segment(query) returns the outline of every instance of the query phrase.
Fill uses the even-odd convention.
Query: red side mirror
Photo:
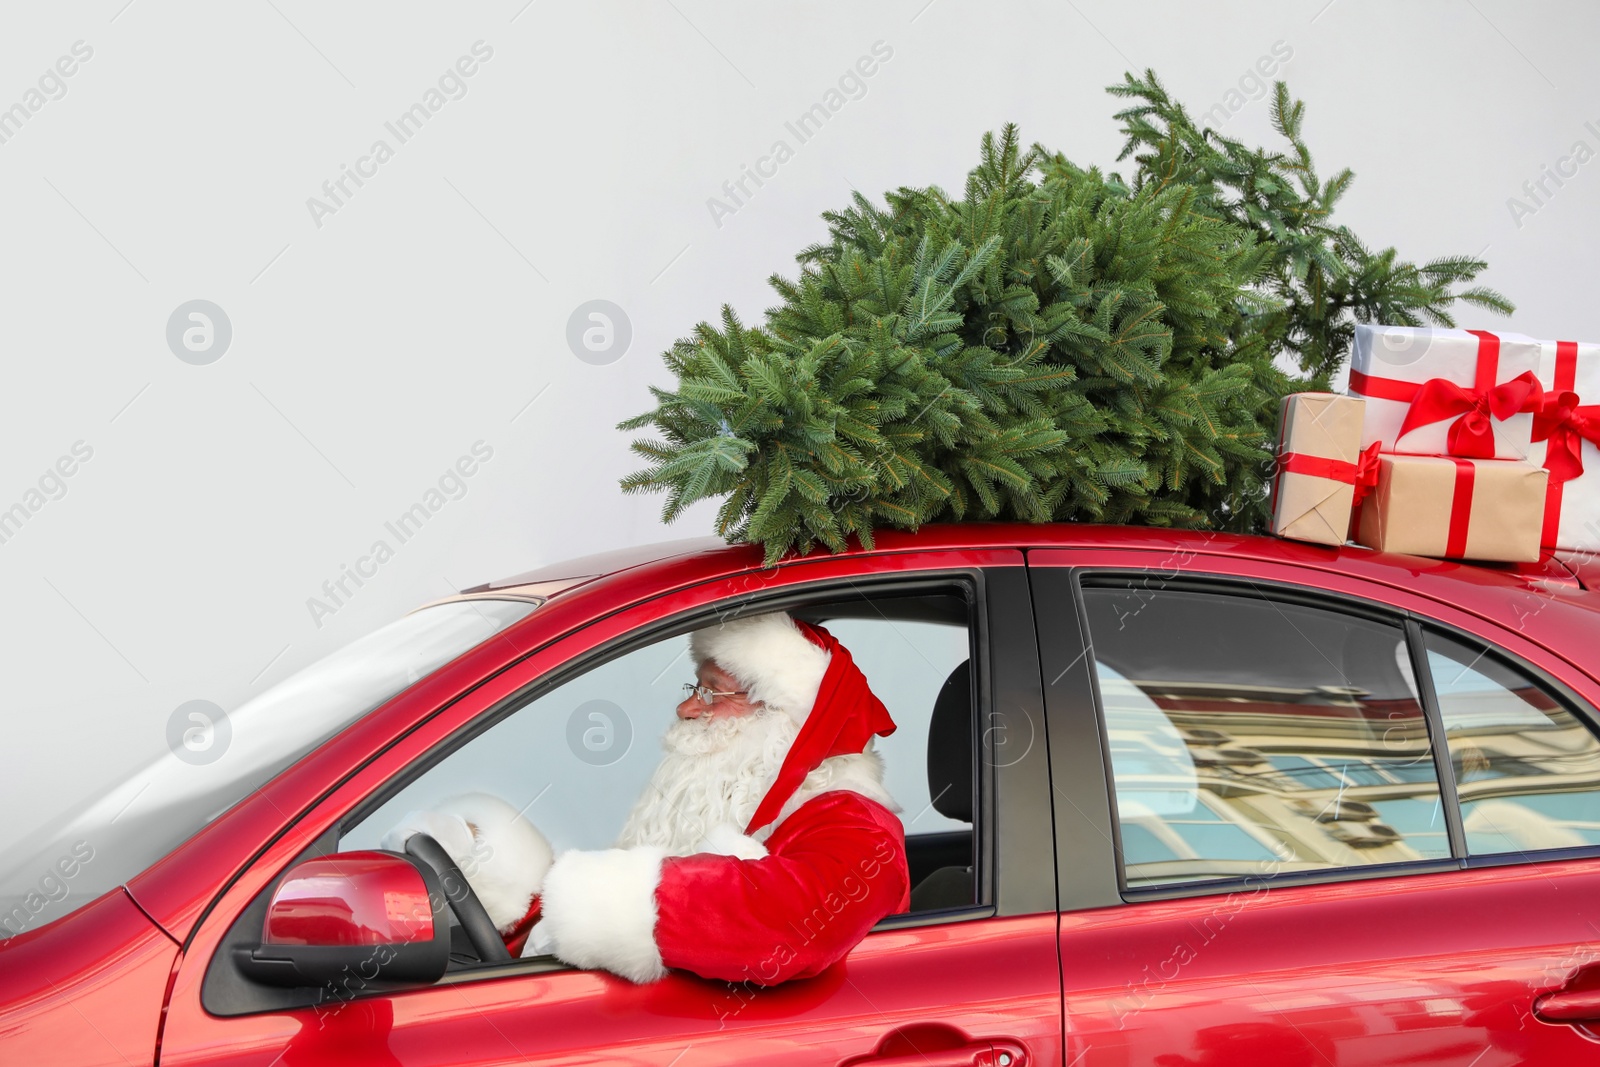
[[[434,982],[446,972],[450,944],[447,909],[441,884],[432,869],[404,854],[382,851],[357,851],[307,859],[286,873],[268,903],[259,947],[235,950],[239,969],[250,978],[271,985],[298,987],[345,984],[366,988],[391,982]]]

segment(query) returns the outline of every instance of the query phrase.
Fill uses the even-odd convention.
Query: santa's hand
[[[414,834],[423,833],[433,838],[459,866],[473,854],[474,836],[465,819],[461,815],[422,810],[410,811],[395,827],[389,830],[380,841],[380,848],[405,853],[405,843]]]
[[[730,823],[719,823],[711,828],[695,847],[695,852],[731,856],[742,859],[754,860],[766,857],[769,853],[765,846],[754,838],[744,834]]]

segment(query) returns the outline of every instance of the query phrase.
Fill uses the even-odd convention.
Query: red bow
[[[1379,453],[1382,442],[1377,440],[1360,453],[1356,462],[1352,462],[1300,453],[1285,453],[1280,458],[1282,472],[1325,478],[1354,486],[1353,505],[1357,504],[1377,486],[1380,467]]]
[[[1447,434],[1447,451],[1449,455],[1489,459],[1496,455],[1491,418],[1503,420],[1522,412],[1540,412],[1543,402],[1543,389],[1533,372],[1525,372],[1510,380],[1487,389],[1481,388],[1468,389],[1444,378],[1432,378],[1421,384],[1401,426],[1398,437],[1403,437],[1412,430],[1448,418],[1455,418]]]
[[[775,819],[807,775],[830,756],[861,753],[874,735],[888,736],[897,728],[886,708],[869,687],[865,677],[846,648],[823,627],[795,619],[795,625],[810,641],[831,653],[813,705],[787,753],[774,782],[761,801],[744,832],[749,835]]]
[[[1545,394],[1542,408],[1534,416],[1532,441],[1548,441],[1545,462],[1551,485],[1558,485],[1582,475],[1584,469],[1581,456],[1582,443],[1585,439],[1600,446],[1600,405],[1579,406],[1577,393],[1569,390]]]

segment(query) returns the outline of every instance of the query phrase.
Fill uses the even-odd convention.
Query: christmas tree
[[[799,279],[768,278],[782,301],[749,327],[725,304],[719,327],[703,322],[663,354],[678,387],[651,389],[657,407],[620,423],[619,430],[653,426],[660,436],[630,446],[651,465],[622,479],[624,492],[667,491],[664,522],[699,500],[723,497],[716,528],[728,540],[761,543],[770,564],[792,549],[871,547],[873,530],[947,520],[1081,521],[1253,530],[1265,525],[1265,493],[1279,403],[1287,392],[1324,387],[1347,353],[1355,321],[1452,324],[1446,308],[1457,298],[1508,313],[1510,302],[1486,288],[1456,290],[1487,264],[1459,257],[1417,266],[1396,260],[1393,248],[1374,254],[1327,216],[1353,177],[1347,170],[1320,185],[1299,132],[1303,107],[1278,83],[1272,119],[1290,151],[1270,153],[1200,130],[1148,72],[1110,90],[1141,101],[1119,114],[1137,170],[1128,178],[1077,165],[1037,144],[1024,151],[1014,124],[982,138],[980,159],[958,200],[934,186],[889,192],[882,208],[857,192],[850,208],[823,213],[830,237],[799,252]]]

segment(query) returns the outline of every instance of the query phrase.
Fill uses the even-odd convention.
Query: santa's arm
[[[709,978],[770,984],[815,974],[847,954],[879,919],[907,908],[908,880],[901,823],[886,808],[857,794],[841,791],[820,795],[793,813],[767,843],[771,852],[758,860],[708,854],[669,858],[657,847],[566,853],[557,859],[543,882],[541,926],[556,956],[577,966],[605,968],[639,983],[659,978],[672,966]]]

